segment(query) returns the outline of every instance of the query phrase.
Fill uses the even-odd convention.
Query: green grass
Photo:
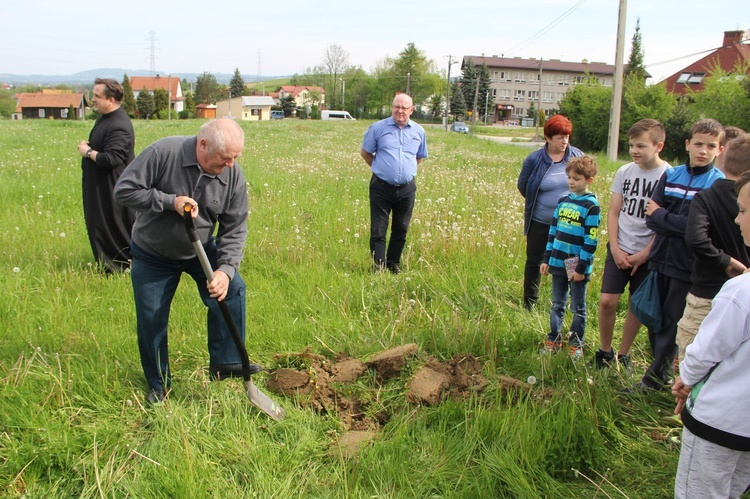
[[[336,418],[303,408],[290,398],[277,397],[288,413],[284,423],[276,423],[251,408],[239,382],[208,382],[204,310],[193,283],[186,277],[177,293],[170,321],[170,348],[174,389],[164,407],[145,408],[145,386],[137,352],[132,294],[128,275],[104,278],[93,267],[82,216],[77,141],[88,136],[92,122],[0,121],[0,195],[5,209],[0,221],[0,475],[0,496],[17,497],[584,497],[671,498],[678,451],[660,439],[679,431],[660,419],[671,413],[673,402],[667,393],[627,399],[616,392],[634,380],[575,364],[563,356],[542,359],[538,354],[548,322],[547,309],[527,313],[519,306],[524,258],[523,204],[514,184],[527,149],[428,129],[430,158],[420,167],[416,209],[400,276],[370,273],[368,188],[369,170],[358,154],[367,124],[287,120],[242,124],[247,138],[241,163],[250,187],[249,233],[241,272],[248,285],[246,343],[252,359],[273,367],[277,355],[309,350],[329,357],[340,351],[363,359],[385,348],[416,341],[421,350],[411,369],[379,391],[375,402],[392,414],[375,441],[352,459],[339,456],[332,445],[343,426]],[[413,406],[404,399],[409,373],[430,356],[443,360],[467,352],[483,359],[489,387],[464,402],[448,401],[433,407]],[[138,151],[162,136],[196,133],[200,121],[135,122]],[[597,346],[596,315],[600,277],[597,273],[589,289],[588,359]],[[602,171],[592,186],[605,210],[616,165],[600,157]],[[529,395],[505,394],[496,380],[501,375],[539,380]],[[647,339],[642,334],[634,346],[635,373],[641,373],[649,361]],[[601,273],[604,252],[602,243],[595,268]],[[542,296],[550,295],[549,283],[543,283]]]

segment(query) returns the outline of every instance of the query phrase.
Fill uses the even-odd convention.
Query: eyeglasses
[[[401,106],[393,106],[391,107],[395,110],[399,110],[406,111],[410,110],[413,106],[407,106],[409,107]]]

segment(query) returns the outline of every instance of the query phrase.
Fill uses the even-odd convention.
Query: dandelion
[[[527,379],[527,383],[531,385],[534,385],[537,381],[536,377],[532,375],[530,375]]]
[[[18,273],[20,272],[20,268],[18,267],[13,267],[13,269],[12,269],[14,273]]]

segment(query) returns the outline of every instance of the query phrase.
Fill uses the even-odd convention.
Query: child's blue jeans
[[[574,336],[578,339],[580,344],[583,344],[587,316],[586,299],[587,288],[589,280],[588,275],[584,281],[573,282],[569,282],[566,275],[551,274],[552,278],[552,307],[550,313],[550,332],[548,338],[551,341],[560,342],[562,338],[561,332],[566,305],[568,301],[568,295],[570,292],[571,304],[570,308],[573,313],[573,320],[570,329]]]

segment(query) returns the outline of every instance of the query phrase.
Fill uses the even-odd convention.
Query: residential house
[[[74,107],[75,113],[74,119],[83,119],[86,109],[89,105],[86,95],[79,93],[74,93],[70,90],[43,89],[39,92],[15,94],[16,108],[12,116],[13,120],[28,119],[68,119],[70,107]]]
[[[586,60],[579,62],[568,62],[557,59],[543,59],[514,57],[510,58],[499,57],[495,55],[489,57],[483,56],[463,56],[462,70],[470,59],[476,65],[486,64],[491,78],[490,91],[495,104],[493,109],[487,109],[487,121],[511,124],[519,124],[521,119],[526,117],[532,102],[537,113],[540,108],[546,111],[558,108],[558,103],[572,86],[594,76],[603,86],[613,86],[615,66],[599,62],[590,62]],[[481,94],[478,98],[478,107],[482,107],[489,98]],[[473,103],[466,103],[469,110]]]
[[[326,109],[325,102],[325,89],[317,86],[281,86],[275,94],[278,100],[277,102],[279,106],[282,100],[290,95],[294,97],[295,105],[298,109],[304,109],[309,113],[312,106],[317,105],[319,109]]]
[[[242,96],[216,102],[216,117],[230,117],[244,121],[252,121],[269,120],[271,108],[276,105],[272,97],[268,96]]]
[[[214,104],[209,104],[203,103],[196,106],[196,118],[201,119],[212,119],[216,118],[216,114],[217,106]]]
[[[722,46],[713,51],[709,54],[665,79],[665,83],[667,90],[676,94],[683,95],[687,93],[689,89],[693,91],[699,91],[703,89],[703,79],[717,66],[729,73],[735,69],[738,63],[745,65],[746,70],[750,73],[750,44],[742,44],[747,32],[739,30],[740,31],[725,31]]]
[[[180,76],[174,75],[169,75],[166,77],[158,75],[154,76],[136,76],[130,77],[131,86],[136,100],[141,90],[146,89],[152,93],[156,89],[166,90],[168,93],[171,107],[173,112],[178,113],[184,110],[184,102],[185,98],[182,93]]]

